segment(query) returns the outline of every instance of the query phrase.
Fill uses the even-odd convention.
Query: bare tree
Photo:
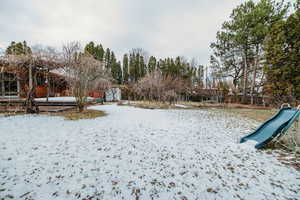
[[[26,75],[22,77],[19,75],[17,77],[18,81],[29,81],[24,85],[28,85],[28,89],[26,90],[26,94],[25,109],[26,113],[38,113],[39,111],[37,104],[35,102],[35,94],[37,83],[37,74],[40,70],[42,72],[57,68],[61,66],[61,64],[58,59],[56,52],[51,52],[41,48],[29,54],[13,55],[5,55],[4,59],[7,63],[8,68],[13,69],[18,71],[18,74],[26,74]]]
[[[190,61],[190,65],[192,68],[196,68],[199,64],[198,65],[198,60],[194,57],[193,58],[192,57]]]
[[[54,60],[56,63],[60,63],[61,61],[61,54],[55,48],[48,46],[38,45],[36,45],[32,47],[32,51],[38,58],[42,60],[46,63],[52,63]],[[49,78],[49,74],[50,70],[54,69],[53,66],[45,65],[43,70],[45,75],[45,83],[47,87],[46,100],[47,103],[49,99],[50,89]],[[63,66],[61,65],[54,68],[60,67]]]
[[[143,56],[145,64],[146,63],[148,63],[149,59],[149,53],[145,50],[142,48],[134,48],[129,52],[132,54]]]
[[[112,88],[112,82],[107,78],[105,79],[103,79],[99,80],[98,84],[96,88],[96,89],[101,91],[105,91],[111,88]]]
[[[92,56],[81,53],[80,43],[76,42],[72,42],[67,44],[63,46],[63,56],[65,63],[64,69],[66,73],[69,84],[73,94],[75,96],[77,105],[80,112],[81,112],[85,109],[87,102],[88,92],[93,90],[97,88],[103,79],[105,79],[109,77],[107,69],[105,67],[104,63],[93,58]]]
[[[157,70],[149,74],[142,79],[136,84],[134,85],[134,89],[135,93],[143,99],[145,100],[154,101],[160,101],[164,102],[167,101],[171,104],[177,101],[181,95],[187,91],[188,87],[187,88],[187,84],[183,79],[176,77],[169,76],[165,76],[159,71]]]

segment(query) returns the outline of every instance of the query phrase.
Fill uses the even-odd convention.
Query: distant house
[[[22,98],[26,97],[27,92],[29,89],[29,74],[19,70],[15,69],[5,69],[4,67],[0,67],[0,98]],[[35,89],[36,97],[42,97],[51,96],[63,96],[67,95],[68,91],[67,86],[67,82],[64,77],[60,75],[55,73],[47,72],[41,70],[37,72],[36,79],[36,83],[37,85]]]
[[[115,87],[108,89],[105,93],[105,101],[110,102],[116,102],[121,100],[121,92],[120,88]]]
[[[36,79],[35,86],[35,97],[39,98],[48,97],[68,96],[72,95],[70,89],[68,78],[62,69],[62,68],[57,67],[50,70],[46,67],[43,62],[37,62],[34,68],[35,72],[30,75],[28,68],[16,67],[9,66],[7,62],[0,60],[0,98],[26,98],[30,87]],[[103,90],[97,90],[89,91],[88,95],[95,98],[104,99],[107,101],[117,101],[121,100],[121,92],[119,88],[112,88],[107,91]],[[35,74],[35,78],[34,79],[33,74]]]

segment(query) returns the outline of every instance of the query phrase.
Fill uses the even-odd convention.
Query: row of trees
[[[124,68],[124,82],[128,83],[132,82],[135,83],[139,80],[147,75],[151,74],[152,72],[159,71],[165,76],[179,77],[188,80],[192,83],[198,82],[202,84],[203,78],[203,66],[197,66],[195,62],[193,64],[187,61],[182,57],[176,57],[175,59],[171,58],[159,59],[159,61],[156,57],[152,56],[149,58],[147,64],[145,64],[144,57],[137,53],[131,53],[128,60],[127,54],[124,55],[123,66],[129,66]]]
[[[229,79],[232,83],[232,90],[236,93],[242,93],[243,97],[243,102],[246,102],[246,96],[251,95],[251,104],[254,104],[254,97],[260,93],[270,95],[279,102],[286,101],[286,97],[292,97],[299,100],[299,82],[300,76],[299,53],[299,38],[300,32],[299,28],[300,24],[298,3],[295,4],[294,9],[291,9],[291,5],[282,1],[278,2],[271,0],[261,0],[256,3],[251,0],[242,4],[233,10],[229,20],[223,23],[222,28],[217,34],[216,41],[211,44],[213,51],[210,61],[213,72],[213,76],[221,82],[228,82]],[[289,12],[293,13],[287,17]]]
[[[104,66],[105,73],[108,74],[114,84],[124,84],[133,89],[134,93],[145,99],[156,100],[162,100],[188,93],[192,91],[194,87],[202,87],[211,77],[213,81],[213,86],[232,91],[236,95],[242,95],[242,102],[247,103],[249,95],[253,105],[255,97],[267,95],[273,98],[272,102],[279,103],[288,101],[296,102],[300,100],[300,30],[299,0],[293,6],[283,1],[266,0],[254,1],[248,0],[233,10],[228,21],[223,22],[221,30],[217,32],[216,41],[211,44],[213,54],[210,59],[211,76],[204,76],[204,67],[194,60],[188,61],[183,57],[169,58],[158,58],[154,56],[149,56],[143,49],[137,48],[123,55],[122,62],[118,61],[113,51],[108,48],[105,51],[102,45],[91,42],[85,45],[83,50],[77,50],[75,60],[72,65],[79,60],[85,63],[85,57],[91,58]],[[6,54],[23,55],[35,53],[25,42],[17,43],[13,42],[6,50]],[[169,93],[171,97],[162,97],[162,93]],[[59,58],[61,59],[67,52],[61,52]],[[159,94],[154,96],[154,90]],[[87,63],[92,63],[96,64],[91,60]],[[170,88],[170,84],[175,86]]]
[[[116,59],[114,52],[107,48],[105,52],[103,46],[100,44],[95,44],[94,42],[90,42],[84,47],[84,52],[90,54],[97,60],[105,62],[106,68],[110,70],[115,83],[120,84],[126,84],[137,83],[141,79],[152,72],[159,70],[165,75],[177,77],[181,77],[185,79],[189,79],[191,82],[196,83],[202,84],[203,78],[203,66],[197,64],[194,58],[191,62],[186,61],[186,59],[182,57],[159,59],[153,56],[148,57],[147,52],[140,48],[133,49],[128,53],[124,54],[123,58],[122,63]]]
[[[105,66],[111,73],[114,83],[125,85],[126,90],[124,91],[126,96],[136,99],[141,99],[153,101],[167,101],[171,103],[182,97],[186,97],[194,86],[198,86],[203,87],[204,73],[204,67],[200,65],[199,66],[194,58],[189,62],[183,57],[169,58],[159,59],[154,56],[149,57],[147,52],[140,48],[132,49],[130,52],[123,55],[122,66],[116,58],[114,52],[107,48],[105,52],[101,44],[95,44],[94,42],[90,42],[84,47],[84,52],[90,54],[97,60],[105,62]]]
[[[115,53],[108,48],[105,51],[101,44],[95,44],[95,43],[91,41],[84,47],[84,53],[93,56],[93,58],[97,60],[105,63],[105,67],[111,72],[112,77],[115,81],[116,83],[121,84],[123,81],[123,77],[122,73],[121,62],[116,59]]]
[[[22,55],[30,54],[32,53],[31,48],[28,46],[26,41],[20,42],[13,42],[15,41],[11,42],[10,46],[8,46],[5,52],[8,55],[20,55],[24,54]]]
[[[111,85],[110,81],[116,84],[124,84],[130,87],[133,93],[141,98],[151,100],[168,101],[176,99],[182,95],[187,93],[182,90],[186,90],[196,84],[202,85],[203,77],[203,66],[198,66],[195,60],[189,62],[182,57],[159,59],[152,56],[149,59],[146,52],[141,49],[132,49],[129,54],[124,54],[122,66],[115,56],[114,52],[108,48],[104,52],[103,45],[92,42],[88,43],[82,50],[78,42],[69,43],[64,46],[61,52],[49,47],[37,46],[30,48],[25,41],[23,42],[12,42],[10,46],[6,49],[5,55],[13,55],[15,59],[20,60],[25,57],[29,60],[32,59],[42,59],[41,55],[46,56],[51,63],[57,65],[50,68],[48,65],[43,66],[48,73],[56,67],[63,69],[73,95],[76,97],[79,110],[82,111],[87,99],[87,93],[92,90],[102,88],[103,85]],[[28,97],[31,103],[34,98],[34,93],[36,84],[32,83]],[[29,67],[24,74],[31,74],[35,80],[36,74],[28,71]],[[37,71],[35,64],[32,64],[33,72]],[[19,63],[20,67],[25,64]],[[26,69],[21,67],[18,69]]]

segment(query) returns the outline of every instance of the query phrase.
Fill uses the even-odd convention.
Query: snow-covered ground
[[[190,107],[185,105],[179,104],[175,104],[175,107],[182,108],[188,108]]]
[[[91,120],[69,121],[57,117],[37,115],[17,116],[5,118],[0,117],[0,199],[60,199],[64,200],[71,199],[160,199],[165,200],[174,199],[300,199],[300,173],[293,168],[282,165],[274,155],[255,150],[252,143],[238,144],[238,139],[247,133],[258,124],[251,121],[246,121],[214,111],[196,110],[150,110],[112,105],[92,107],[106,111],[109,115]]]
[[[76,101],[75,97],[67,96],[65,97],[49,97],[48,100],[50,102],[57,102],[55,101],[62,102],[76,102]],[[35,98],[36,101],[41,102],[45,102],[46,100],[46,98]],[[88,97],[87,100],[90,101],[94,100],[94,98],[90,97]]]

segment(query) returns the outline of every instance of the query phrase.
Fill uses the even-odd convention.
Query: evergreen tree
[[[144,60],[144,58],[141,54],[139,61],[139,78],[141,78],[145,76],[146,74],[146,66]]]
[[[91,41],[92,42],[90,42],[86,45],[84,49],[84,53],[92,55],[94,58],[100,61],[103,61],[104,53],[104,52],[103,48],[101,44],[97,45],[93,44],[95,43]]]
[[[172,63],[174,70],[173,68],[173,73],[177,76],[181,76],[182,74],[183,72],[184,74],[185,68],[184,70],[184,65],[182,65],[180,57],[179,56],[175,58],[175,60],[174,64],[172,59]]]
[[[98,51],[98,58],[97,56],[98,60],[103,61],[104,60],[104,56],[105,52],[102,45],[100,44],[101,45],[97,45],[96,47]]]
[[[139,54],[140,53],[134,54],[136,53],[132,53],[130,54],[129,63],[130,80],[133,82],[137,82],[140,78],[145,76],[146,72],[146,66],[144,62],[144,57]]]
[[[148,64],[148,72],[150,73],[154,71],[155,71],[157,63],[156,58],[153,56],[152,55],[149,59]]]
[[[157,60],[154,56],[150,56],[149,60],[147,64],[145,62],[145,58],[141,52],[143,52],[139,49],[133,49],[129,55],[129,60],[127,54],[124,55],[123,60],[123,68],[124,82],[128,81],[129,82],[136,82],[150,73],[155,72],[153,71],[158,70],[164,75],[162,76],[167,76],[175,78],[182,78],[190,81],[188,82],[192,83],[196,76],[196,67],[183,60],[181,57],[176,57],[176,59],[170,58],[161,59],[157,61]],[[127,62],[128,64],[128,70],[129,72],[127,76]]]
[[[134,57],[134,78],[135,82],[137,82],[140,76],[140,54],[136,54]]]
[[[118,84],[122,84],[123,82],[123,76],[122,72],[121,63],[120,61],[117,62],[117,66],[116,69],[117,67],[116,79],[118,83]]]
[[[123,78],[124,83],[127,83],[129,80],[129,59],[127,54],[124,54],[123,59],[123,76],[124,80]]]
[[[94,48],[94,42],[92,41],[87,44],[86,45],[84,49],[84,53],[89,54],[94,56],[94,50],[95,46]]]
[[[112,76],[116,83],[121,84],[122,84],[122,74],[121,63],[117,61],[113,52],[111,54],[111,61],[110,59],[111,67],[111,72]]]
[[[229,21],[223,23],[222,30],[217,33],[217,41],[211,44],[211,47],[214,51],[214,56],[211,57],[211,64],[220,76],[227,77],[232,77],[234,86],[242,85],[241,89],[243,93],[243,102],[249,90],[249,75],[253,73],[251,89],[251,94],[253,95],[255,86],[256,74],[258,70],[262,71],[262,67],[259,67],[263,56],[262,49],[263,42],[271,24],[283,18],[287,10],[287,6],[282,3],[276,3],[270,0],[261,0],[260,2],[256,3],[250,0],[242,4],[233,10]]]
[[[274,100],[278,100],[277,104],[278,103],[292,100],[287,97],[294,97],[299,103],[300,99],[300,56],[300,11],[299,7],[295,12],[289,16],[287,20],[282,20],[274,24],[271,29],[269,33],[265,44],[266,58],[266,63],[265,70],[267,74],[267,83],[266,88],[269,93],[274,97]]]
[[[111,68],[111,53],[109,48],[107,48],[105,54],[105,64],[106,68],[109,68],[107,69]]]
[[[131,53],[129,59],[129,80],[130,82],[134,82],[136,81],[135,78],[135,54]]]
[[[15,55],[30,54],[32,53],[31,48],[28,46],[27,45],[26,41],[20,42],[17,43],[13,41],[14,42],[10,42],[12,43],[7,47],[6,52],[7,55]]]

